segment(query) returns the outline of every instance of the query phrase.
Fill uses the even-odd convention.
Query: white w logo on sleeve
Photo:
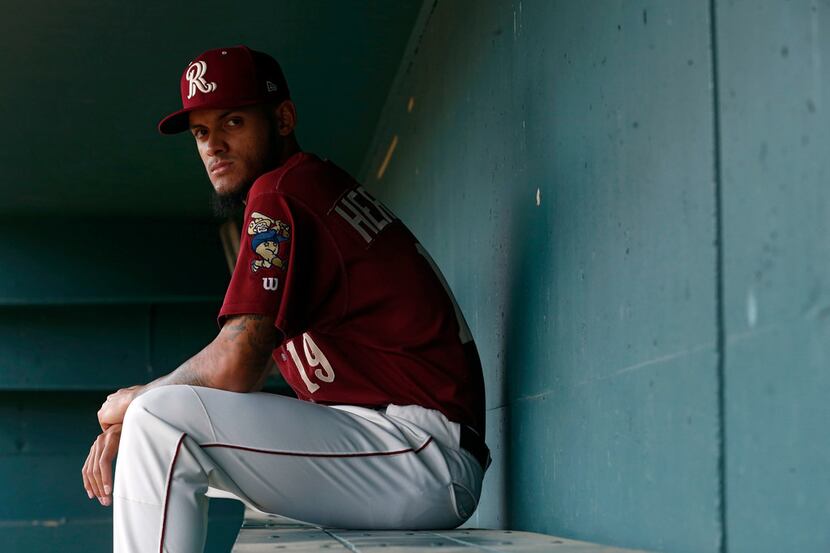
[[[198,61],[192,63],[187,70],[185,76],[189,83],[189,93],[187,97],[189,99],[195,95],[197,89],[205,94],[216,90],[217,86],[216,82],[207,82],[204,78],[207,68],[205,61]]]
[[[264,290],[276,291],[278,287],[278,278],[274,277],[262,277],[262,283]]]

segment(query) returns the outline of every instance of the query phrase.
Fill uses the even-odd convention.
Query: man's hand
[[[112,503],[111,494],[113,485],[112,472],[112,463],[118,450],[121,434],[122,424],[113,424],[108,427],[106,431],[99,435],[91,447],[90,452],[82,469],[82,474],[84,485],[90,499],[96,496],[102,505],[108,506]]]
[[[99,424],[104,432],[112,425],[123,423],[124,416],[129,405],[136,396],[140,393],[142,385],[135,385],[127,388],[120,389],[116,392],[110,394],[97,413]]]

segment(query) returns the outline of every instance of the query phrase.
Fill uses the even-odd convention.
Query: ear
[[[274,107],[274,115],[277,122],[278,133],[282,136],[288,136],[293,132],[296,126],[297,122],[296,108],[294,104],[290,99],[286,99],[278,105]]]

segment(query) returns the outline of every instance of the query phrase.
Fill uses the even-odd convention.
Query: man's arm
[[[273,317],[261,315],[240,315],[231,317],[226,321],[216,338],[202,350],[172,372],[144,385],[136,397],[142,393],[158,386],[176,384],[186,384],[209,387],[238,392],[250,392],[260,379],[279,337],[280,331],[273,325]]]
[[[143,393],[158,386],[177,384],[185,384],[208,387],[237,392],[251,392],[264,384],[270,366],[268,360],[281,337],[280,332],[274,325],[274,317],[261,315],[236,315],[228,318],[216,338],[203,349],[172,372],[145,385],[127,388],[110,395],[98,412],[99,423],[104,431],[109,425],[121,423],[130,402]]]

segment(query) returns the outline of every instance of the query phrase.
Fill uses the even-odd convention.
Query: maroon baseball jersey
[[[484,435],[484,386],[479,356],[468,327],[440,271],[406,226],[344,170],[310,153],[297,152],[280,167],[259,177],[248,193],[238,259],[218,318],[221,325],[229,314],[272,314],[285,339],[273,354],[282,375],[300,399],[326,404],[347,404],[371,406],[416,404],[443,412],[450,420],[470,425]]]

